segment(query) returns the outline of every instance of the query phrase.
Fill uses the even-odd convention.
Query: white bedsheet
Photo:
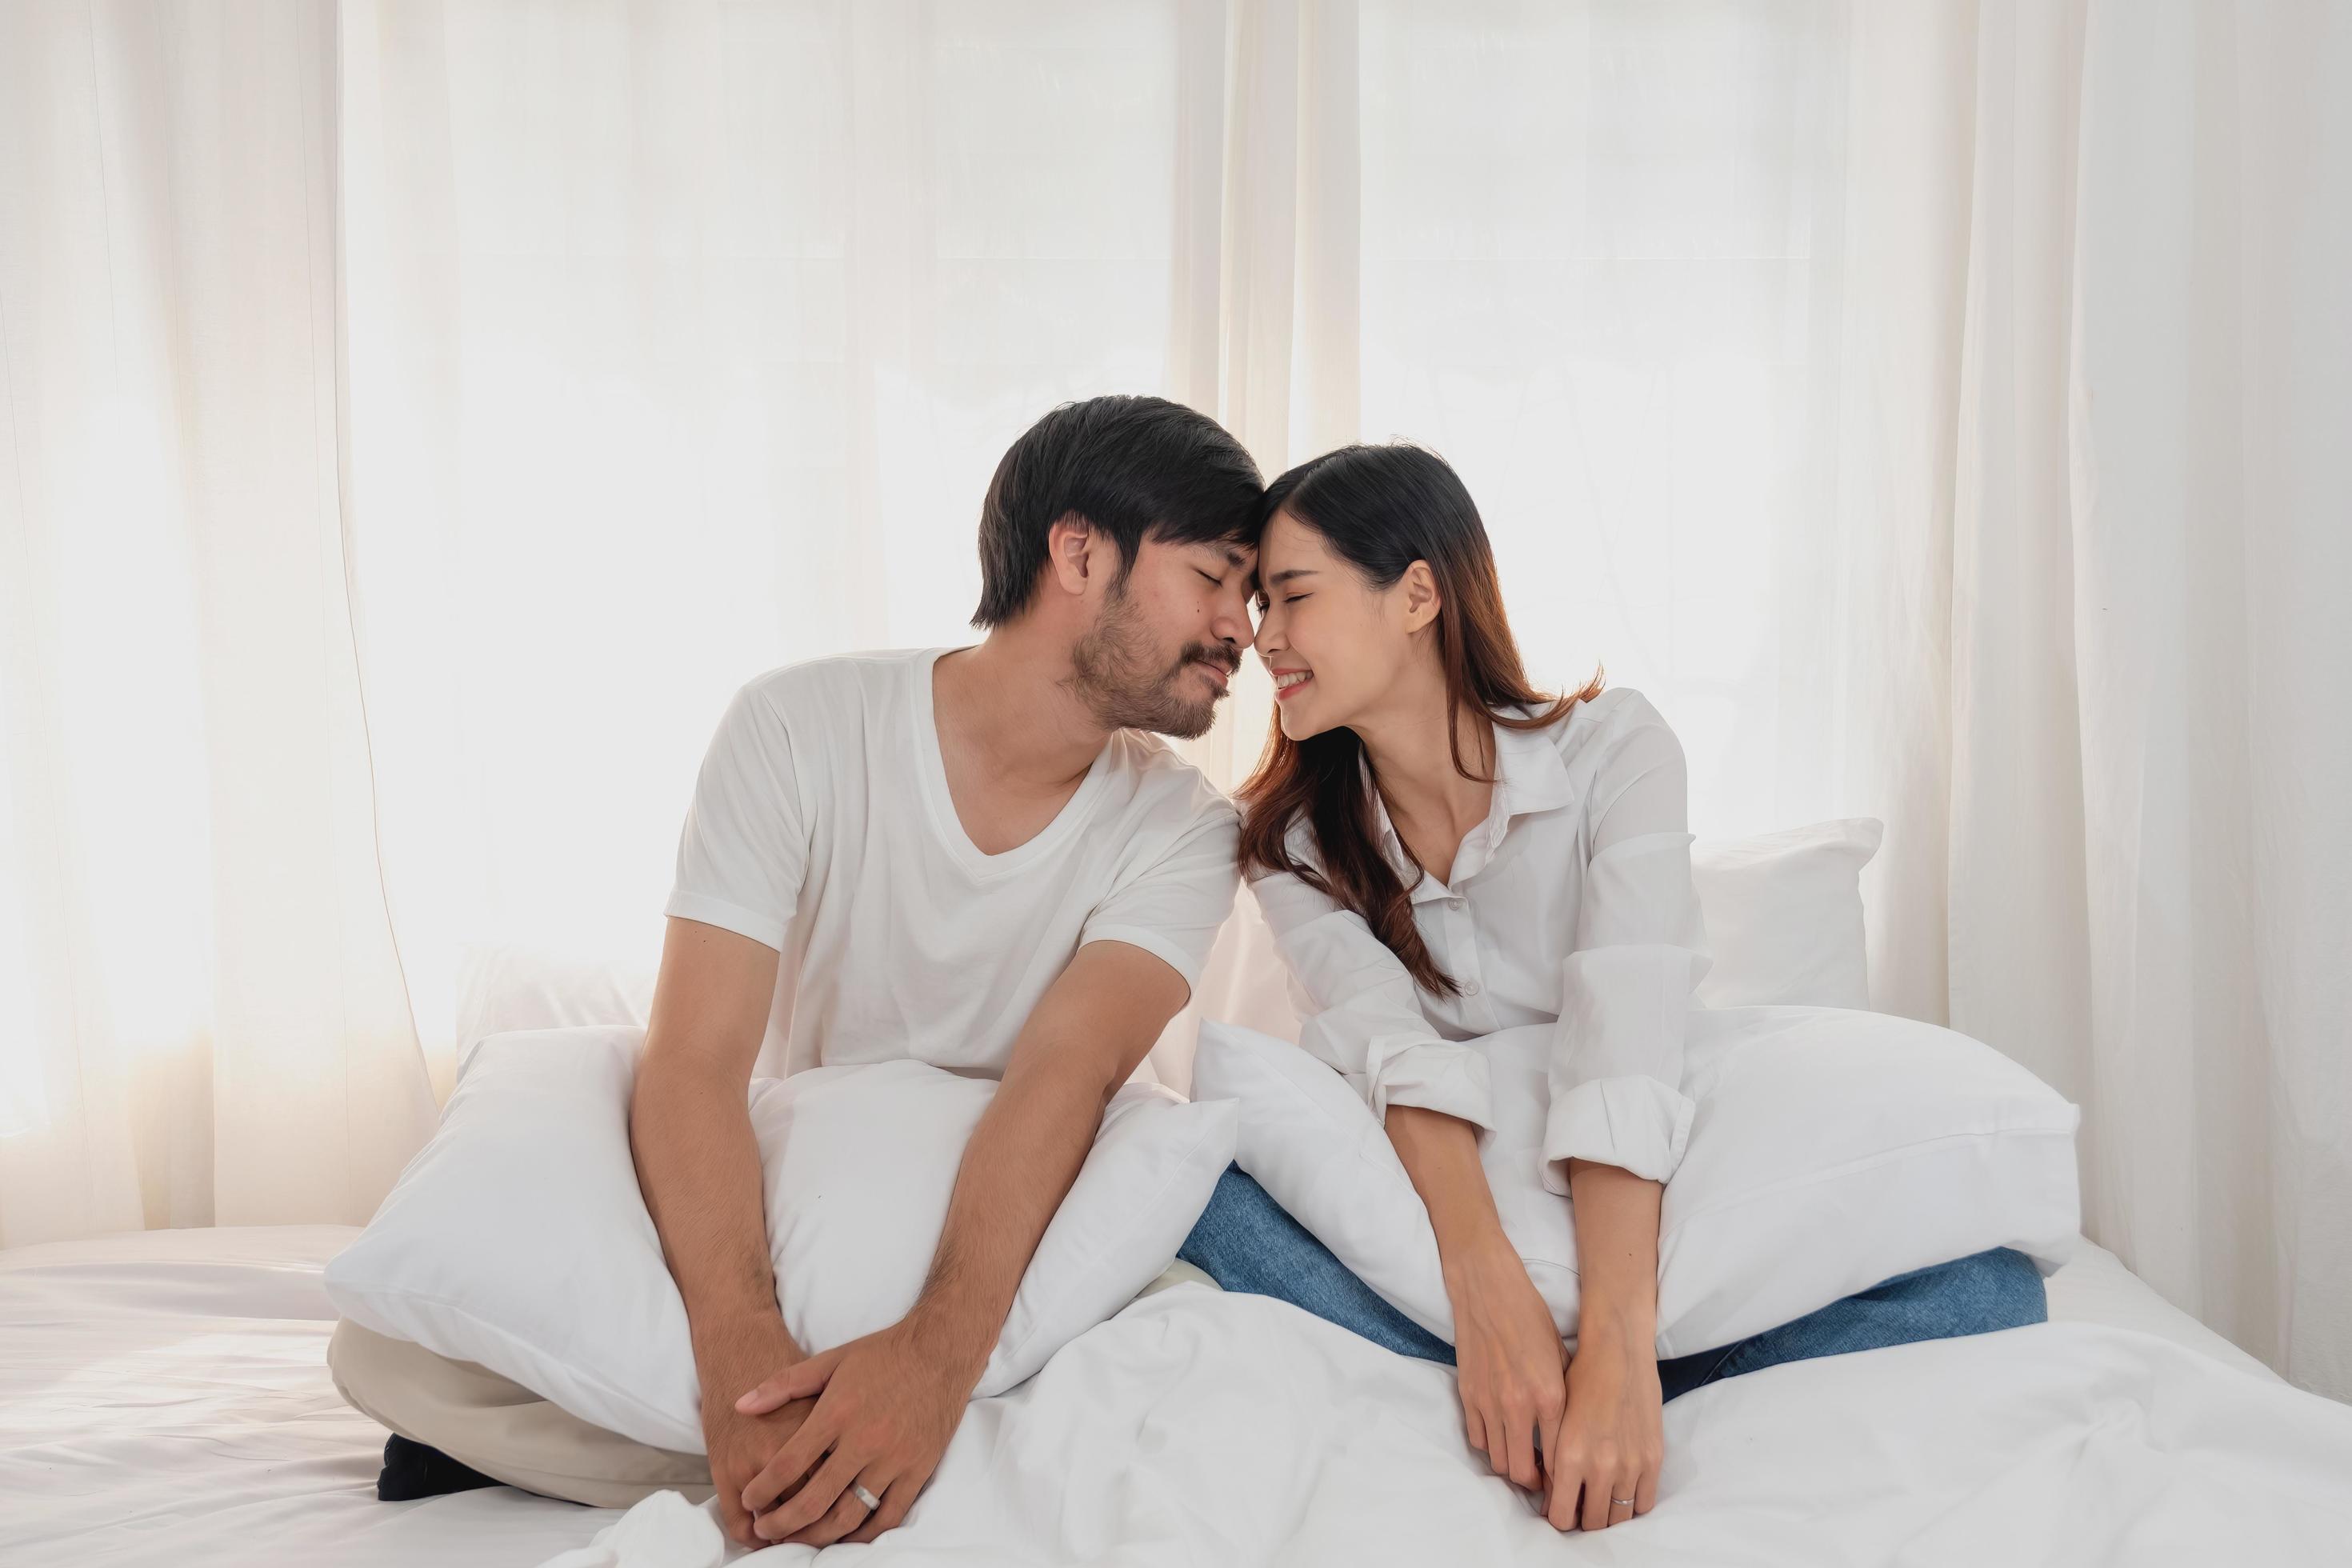
[[[2288,1387],[2167,1306],[2105,1255],[2089,1248],[2053,1282],[2051,1325],[1778,1367],[1701,1389],[1666,1406],[1667,1466],[1653,1515],[1593,1537],[1557,1535],[1465,1447],[1447,1371],[1389,1354],[1282,1304],[1184,1285],[1155,1294],[1073,1343],[1031,1384],[975,1405],[908,1526],[870,1547],[835,1548],[824,1563],[2341,1563],[2352,1560],[2352,1409]],[[340,1404],[320,1360],[331,1317],[316,1279],[347,1228],[163,1232],[0,1253],[0,1563],[36,1565],[331,1563],[531,1564],[584,1543],[620,1516],[498,1489],[400,1505],[373,1499],[383,1431]],[[760,1568],[802,1563],[818,1554],[782,1547],[755,1555]]]

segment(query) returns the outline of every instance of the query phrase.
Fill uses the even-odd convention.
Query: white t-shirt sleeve
[[[702,763],[677,847],[674,883],[664,912],[726,929],[782,951],[795,910],[807,862],[809,836],[788,727],[769,695],[755,684],[740,688],[723,714]]]
[[[1238,816],[1229,801],[1212,793],[1210,799],[1194,803],[1189,819],[1162,853],[1118,885],[1097,905],[1082,929],[1078,946],[1105,940],[1127,942],[1155,954],[1181,974],[1189,990],[1196,985],[1219,931],[1230,914],[1237,889]]]

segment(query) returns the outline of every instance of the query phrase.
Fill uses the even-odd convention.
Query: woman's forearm
[[[1580,1339],[1594,1334],[1619,1334],[1636,1342],[1655,1341],[1657,1255],[1663,1184],[1636,1176],[1620,1167],[1571,1158],[1567,1163],[1579,1261]]]
[[[1443,1262],[1450,1268],[1479,1247],[1504,1239],[1500,1218],[1478,1156],[1476,1126],[1459,1118],[1418,1107],[1391,1104],[1385,1111],[1385,1130],[1430,1216]]]

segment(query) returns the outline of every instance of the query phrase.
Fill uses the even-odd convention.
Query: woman
[[[1782,1361],[2044,1321],[2042,1281],[2029,1258],[2005,1248],[1903,1276],[1738,1344],[1662,1363],[1654,1356],[1658,1228],[1662,1190],[1683,1154],[1693,1107],[1680,1090],[1684,1017],[1709,962],[1690,877],[1684,754],[1670,727],[1638,692],[1599,683],[1557,700],[1530,689],[1505,616],[1486,532],[1465,488],[1441,458],[1411,445],[1342,447],[1282,475],[1261,502],[1259,653],[1276,680],[1277,722],[1257,770],[1244,787],[1243,866],[1297,987],[1312,1006],[1300,1042],[1364,1092],[1430,1213],[1457,1332],[1449,1348],[1375,1295],[1235,1168],[1181,1254],[1228,1288],[1278,1296],[1405,1353],[1454,1363],[1467,1436],[1502,1476],[1545,1497],[1555,1527],[1604,1528],[1650,1510],[1663,1453],[1661,1405],[1689,1387]],[[1572,1357],[1502,1227],[1478,1158],[1478,1131],[1493,1121],[1480,1036],[1548,1021],[1558,1024],[1542,1177],[1574,1207],[1580,1281],[1579,1334]]]

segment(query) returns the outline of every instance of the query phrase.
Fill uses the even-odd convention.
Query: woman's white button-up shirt
[[[1691,876],[1685,754],[1670,726],[1637,690],[1616,687],[1578,705],[1559,722],[1533,731],[1496,726],[1496,782],[1487,818],[1463,839],[1448,879],[1423,873],[1404,849],[1375,790],[1371,805],[1381,848],[1409,889],[1415,923],[1435,963],[1461,985],[1459,997],[1424,992],[1362,919],[1287,873],[1253,872],[1249,880],[1290,973],[1304,1047],[1348,1078],[1381,1117],[1391,1103],[1427,1108],[1491,1129],[1494,1117],[1482,1037],[1509,1027],[1554,1023],[1544,1183],[1565,1194],[1565,1159],[1580,1157],[1663,1182],[1672,1176],[1686,1143],[1694,1107],[1681,1090],[1685,1025],[1694,989],[1711,963]],[[1319,870],[1311,830],[1302,818],[1287,836],[1292,855]]]

